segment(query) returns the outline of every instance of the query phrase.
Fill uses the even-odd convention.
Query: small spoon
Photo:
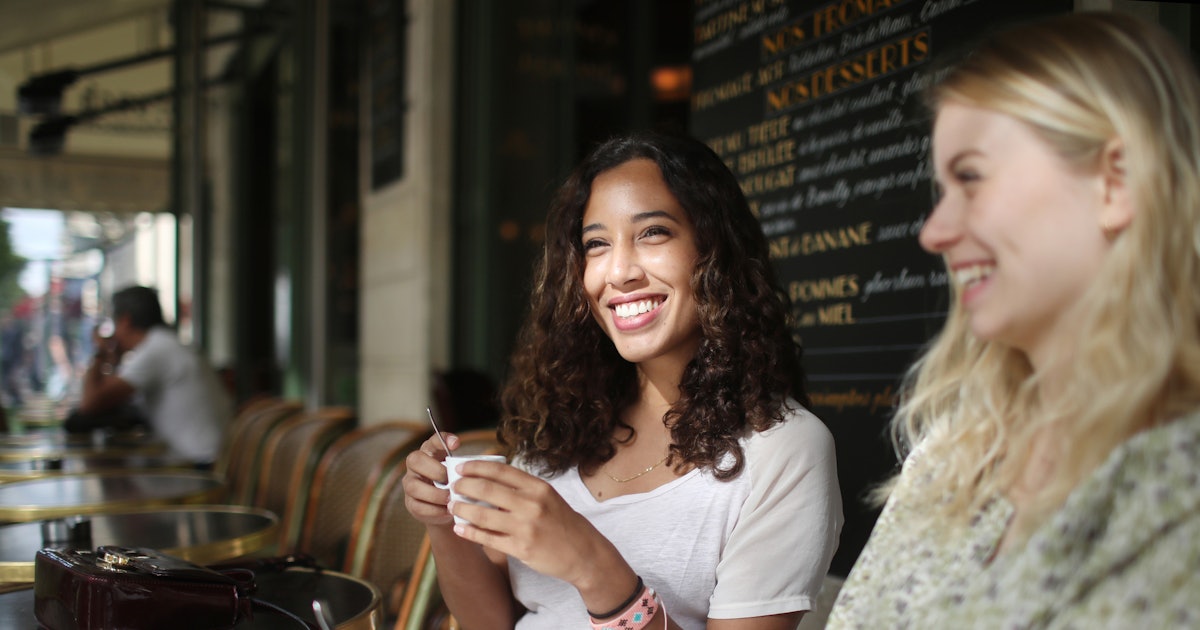
[[[321,630],[333,630],[335,624],[328,609],[328,603],[322,599],[318,598],[312,601],[313,611]]]
[[[451,451],[439,430],[432,414],[431,409],[427,406],[427,412],[435,433],[443,445],[446,451],[447,455],[451,455]]]

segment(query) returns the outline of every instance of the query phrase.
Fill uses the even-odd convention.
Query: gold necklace
[[[628,482],[638,478],[650,472],[667,461],[669,457],[669,452],[668,455],[656,463],[633,475],[625,478],[619,478],[612,475],[606,471],[605,475],[615,482],[620,483]]]

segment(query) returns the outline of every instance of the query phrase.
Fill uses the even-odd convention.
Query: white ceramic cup
[[[485,502],[472,500],[457,493],[453,490],[454,483],[461,477],[460,473],[456,470],[458,465],[464,462],[476,460],[508,463],[503,455],[469,455],[467,456],[447,456],[443,462],[447,472],[448,480],[447,484],[435,483],[437,487],[444,489],[450,489],[452,501],[468,503],[489,507],[495,507]],[[454,519],[456,524],[470,524],[467,520],[455,515]]]

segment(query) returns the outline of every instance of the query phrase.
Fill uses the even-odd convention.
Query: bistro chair
[[[299,537],[300,525],[306,510],[313,479],[319,460],[334,441],[354,428],[356,416],[353,410],[345,407],[324,407],[289,419],[270,435],[264,448],[262,470],[253,505],[272,511],[280,517],[279,553],[289,553],[294,550]]]
[[[342,571],[374,583],[384,595],[386,619],[392,619],[398,611],[399,601],[424,532],[424,526],[410,516],[404,504],[404,493],[401,482],[407,470],[404,456],[394,453],[376,483],[364,493],[358,506],[354,526]]]
[[[298,550],[313,556],[323,567],[343,567],[349,539],[357,528],[356,514],[365,492],[377,483],[385,467],[391,465],[393,458],[401,458],[419,446],[431,433],[428,422],[396,420],[357,429],[339,437],[323,455],[314,474],[311,491],[300,532]]]
[[[453,455],[470,455],[499,454],[503,451],[498,439],[496,428],[483,428],[457,433],[461,444],[454,450]]]
[[[238,442],[242,433],[255,416],[266,409],[282,402],[280,398],[263,396],[251,400],[240,406],[232,417],[225,433],[220,454],[214,466],[213,472],[223,477],[227,477],[233,445]]]
[[[458,628],[457,623],[445,608],[437,584],[436,570],[428,537],[424,535],[420,543],[403,596],[393,630],[424,630],[432,628]]]
[[[258,484],[264,448],[270,433],[284,421],[300,413],[304,407],[297,401],[278,400],[236,422],[231,435],[228,455],[224,473],[228,488],[227,500],[231,503],[242,505],[250,505]]]

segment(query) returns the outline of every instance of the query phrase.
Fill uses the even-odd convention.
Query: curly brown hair
[[[548,213],[543,255],[536,267],[531,306],[512,359],[511,374],[502,395],[501,441],[541,473],[558,474],[575,465],[587,475],[615,455],[617,445],[632,438],[632,428],[620,419],[638,393],[636,365],[625,361],[592,316],[583,284],[582,218],[596,176],[633,159],[645,158],[656,162],[665,182],[694,225],[698,260],[690,282],[698,305],[702,339],[697,352],[681,376],[680,397],[663,418],[672,435],[671,465],[708,468],[720,479],[734,478],[744,466],[744,455],[737,441],[748,428],[761,432],[783,420],[787,396],[807,405],[799,347],[789,330],[790,303],[776,279],[761,226],[751,212],[735,176],[707,145],[688,137],[643,131],[612,138],[594,149],[559,188]],[[733,462],[721,465],[727,453]]]

